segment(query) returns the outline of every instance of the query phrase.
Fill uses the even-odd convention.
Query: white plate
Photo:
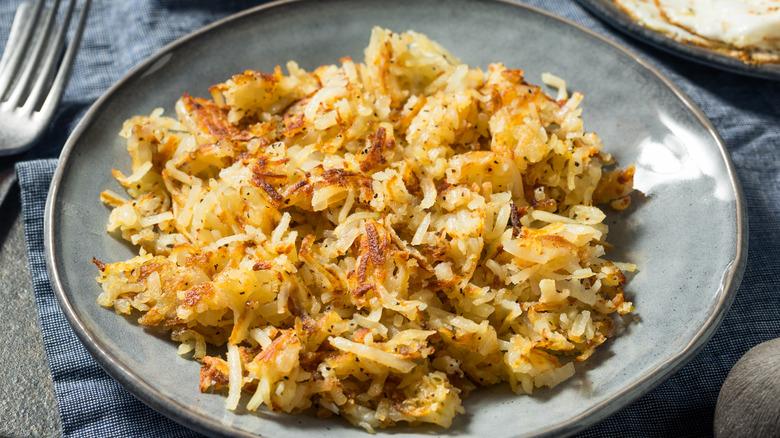
[[[637,162],[636,184],[648,197],[610,220],[610,239],[616,246],[610,258],[635,262],[641,268],[626,287],[640,321],[630,324],[626,332],[608,341],[589,362],[578,368],[576,377],[552,390],[537,390],[533,396],[516,396],[505,385],[476,391],[465,401],[466,414],[457,417],[451,429],[398,427],[386,432],[401,437],[444,433],[456,436],[568,435],[596,423],[651,390],[686,364],[711,337],[735,295],[745,264],[746,232],[745,208],[734,172],[719,136],[699,110],[670,82],[630,52],[581,27],[541,11],[510,2],[453,0],[445,4],[420,0],[384,1],[340,0],[329,2],[304,1],[276,3],[250,10],[205,28],[161,50],[121,80],[94,104],[67,143],[51,187],[45,218],[45,240],[50,279],[65,314],[83,343],[105,370],[143,401],[173,419],[210,435],[286,437],[318,436],[365,437],[365,433],[339,418],[319,419],[313,416],[225,411],[223,395],[198,392],[199,363],[179,357],[167,335],[142,326],[97,304],[97,271],[89,260],[118,261],[132,257],[135,249],[105,233],[109,210],[98,201],[102,189],[120,190],[109,169],[130,169],[124,142],[116,135],[125,119],[163,106],[170,115],[181,92],[208,97],[207,87],[246,69],[268,70],[293,58],[307,69],[336,62],[346,54],[359,61],[374,24],[400,31],[412,29],[429,35],[470,65],[486,67],[489,62],[501,61],[509,67],[525,69],[527,80],[539,84],[542,71],[565,77],[571,90],[583,91],[585,128],[600,134],[607,149],[624,165]]]

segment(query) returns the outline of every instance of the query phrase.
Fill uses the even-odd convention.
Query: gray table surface
[[[8,196],[0,207],[0,316],[0,396],[0,437],[54,437],[62,435],[57,405],[50,370],[43,346],[38,315],[35,304],[25,243],[18,186],[14,184]]]

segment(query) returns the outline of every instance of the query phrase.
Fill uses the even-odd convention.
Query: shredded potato
[[[211,88],[212,100],[184,95],[176,105],[178,120],[163,116],[160,110],[128,120],[121,131],[133,163],[130,177],[113,170],[130,199],[107,190],[100,198],[112,209],[106,229],[139,246],[138,257],[113,263],[96,262],[102,291],[97,302],[124,314],[140,313],[139,323],[167,328],[180,351],[201,362],[200,391],[224,391],[229,410],[239,405],[242,391],[249,394],[248,408],[295,413],[311,409],[321,417],[336,414],[369,431],[402,422],[448,425],[463,408],[461,401],[475,388],[507,381],[518,394],[556,385],[574,375],[576,362],[584,361],[613,334],[613,316],[634,310],[622,292],[631,263],[613,263],[604,258],[608,228],[598,204],[626,207],[633,184],[633,168],[606,170],[613,162],[594,134],[585,132],[578,107],[582,93],[567,94],[562,78],[544,77],[560,90],[558,101],[526,82],[521,71],[494,64],[486,71],[467,67],[438,44],[415,32],[399,34],[375,27],[362,64],[347,59],[306,72],[292,61],[269,74],[249,70]],[[225,347],[224,356],[207,356],[207,344]]]

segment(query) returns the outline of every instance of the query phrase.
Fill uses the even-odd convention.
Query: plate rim
[[[780,63],[769,63],[777,69],[768,69],[758,65],[752,65],[744,63],[734,58],[709,49],[678,41],[663,33],[641,25],[632,19],[624,12],[615,6],[613,1],[607,0],[577,0],[586,10],[597,17],[609,27],[615,29],[632,38],[686,60],[725,71],[757,78],[780,81]]]
[[[278,0],[246,9],[213,22],[166,45],[142,61],[112,85],[93,103],[74,129],[62,149],[49,189],[44,212],[43,233],[46,268],[55,296],[67,320],[77,337],[95,360],[108,374],[141,401],[173,421],[208,435],[250,437],[264,436],[227,425],[214,418],[200,416],[175,399],[152,387],[114,355],[86,326],[69,300],[58,271],[54,231],[57,195],[72,151],[103,105],[127,82],[165,56],[190,41],[232,21],[254,14],[262,14],[265,10],[317,0]],[[736,214],[736,246],[734,256],[725,270],[716,294],[718,298],[705,322],[683,349],[637,380],[601,402],[594,405],[579,415],[536,432],[530,436],[557,436],[574,434],[596,424],[613,415],[661,384],[691,361],[710,340],[721,323],[737,293],[747,263],[747,210],[742,189],[733,164],[723,141],[717,131],[698,106],[675,84],[658,69],[631,50],[591,29],[539,7],[510,0],[479,0],[484,3],[496,3],[507,4],[552,18],[596,38],[623,53],[654,74],[696,118],[713,139],[724,162],[735,198]]]

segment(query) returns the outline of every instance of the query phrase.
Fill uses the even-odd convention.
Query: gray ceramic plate
[[[544,12],[509,2],[453,0],[445,4],[421,0],[383,1],[341,0],[277,3],[251,10],[210,26],[163,49],[126,76],[97,101],[66,144],[49,195],[45,219],[46,256],[52,283],[63,309],[78,336],[105,370],[143,401],[173,419],[211,435],[286,437],[318,436],[365,437],[365,433],[336,418],[323,420],[311,415],[279,415],[262,410],[256,414],[225,411],[223,396],[198,392],[199,363],[177,356],[176,346],[163,335],[97,305],[96,269],[89,260],[118,261],[132,257],[134,249],[104,232],[109,212],[99,201],[99,193],[106,188],[121,190],[109,173],[112,168],[129,169],[130,161],[118,133],[125,119],[163,106],[170,114],[181,92],[208,97],[207,87],[246,69],[270,70],[292,58],[308,69],[348,56],[360,60],[372,26],[379,25],[399,31],[411,29],[428,34],[471,65],[486,67],[493,60],[525,70],[527,79],[539,84],[542,71],[565,77],[571,89],[585,93],[584,112],[587,130],[596,131],[621,164],[637,163],[636,184],[648,197],[610,220],[613,259],[633,261],[641,267],[628,286],[638,318],[577,371],[576,377],[552,390],[539,390],[532,396],[515,396],[504,386],[476,391],[465,403],[466,411],[446,433],[455,436],[563,435],[573,433],[606,418],[661,383],[688,362],[711,337],[733,299],[744,268],[746,241],[745,209],[734,171],[720,138],[699,110],[670,82],[630,52],[585,29]],[[442,429],[400,427],[387,432],[399,437],[437,435]]]
[[[731,72],[768,79],[780,80],[780,64],[749,65],[731,57],[709,49],[692,44],[678,41],[661,32],[644,27],[615,5],[613,0],[577,0],[590,11],[610,25],[632,37],[636,38],[675,55],[703,64]]]

